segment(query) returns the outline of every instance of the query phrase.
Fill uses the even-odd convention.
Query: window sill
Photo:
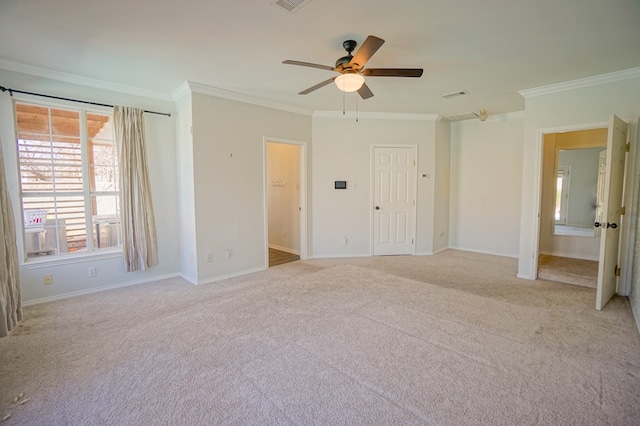
[[[68,254],[51,256],[47,256],[40,258],[30,258],[22,262],[20,266],[25,269],[30,270],[80,263],[91,262],[99,260],[122,257],[122,248],[115,248],[113,249],[103,249],[103,250],[86,253]]]

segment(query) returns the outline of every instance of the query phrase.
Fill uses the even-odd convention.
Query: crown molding
[[[198,93],[240,102],[264,107],[308,116],[312,115],[312,111],[307,109],[302,108],[276,102],[258,98],[247,95],[202,84],[189,81],[185,83],[192,93]],[[184,84],[174,92],[184,96]]]
[[[517,112],[512,112],[490,115],[489,115],[485,121],[503,121],[515,119],[520,119],[525,117],[525,111],[515,111]],[[479,119],[475,113],[471,112],[469,113],[457,114],[449,116],[445,116],[444,119],[452,123],[471,121],[478,121]],[[465,116],[462,118],[450,120],[449,117],[460,117]]]
[[[487,120],[488,121],[499,121],[525,118],[525,111],[515,111],[517,112],[512,112],[493,115],[490,115]]]
[[[614,72],[580,79],[528,89],[521,90],[519,91],[520,95],[526,98],[551,94],[564,91],[582,88],[625,80],[635,78],[640,78],[640,67],[633,68]]]
[[[342,111],[313,111],[313,118],[328,118],[369,119],[379,119],[402,120],[425,121],[437,121],[442,117],[437,114],[401,113],[369,112],[360,112],[348,111],[343,113]]]
[[[0,69],[56,80],[74,84],[112,91],[164,101],[172,101],[171,94],[138,88],[130,86],[82,76],[24,64],[0,58]]]
[[[183,97],[191,93],[191,90],[189,86],[189,82],[186,81],[183,83],[176,89],[171,93],[172,99],[175,101],[177,101]]]

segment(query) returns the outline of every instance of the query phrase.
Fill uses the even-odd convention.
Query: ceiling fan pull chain
[[[342,93],[343,97],[343,115],[346,115],[346,111],[345,102],[346,102],[345,100],[346,92],[343,91]]]
[[[356,123],[360,122],[359,121],[359,103],[358,96],[355,96],[356,100]]]

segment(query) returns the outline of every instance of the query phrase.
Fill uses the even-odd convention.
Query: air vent
[[[441,96],[444,98],[447,99],[451,98],[468,94],[469,93],[465,90],[461,90],[461,91],[452,92]]]
[[[280,7],[291,13],[295,12],[311,1],[312,0],[277,0],[272,3]]]

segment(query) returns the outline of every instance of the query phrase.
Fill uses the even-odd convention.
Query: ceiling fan
[[[343,42],[343,47],[347,52],[347,56],[340,57],[336,62],[335,67],[312,63],[292,60],[284,60],[283,64],[295,65],[316,68],[338,72],[340,75],[333,77],[300,92],[299,94],[304,95],[312,92],[333,82],[335,82],[339,89],[345,92],[350,92],[357,91],[363,99],[367,99],[373,96],[372,92],[365,82],[365,77],[420,77],[424,70],[420,68],[364,68],[368,61],[384,43],[384,40],[370,34],[354,55],[351,54],[357,46],[357,42],[353,40],[347,40]]]

